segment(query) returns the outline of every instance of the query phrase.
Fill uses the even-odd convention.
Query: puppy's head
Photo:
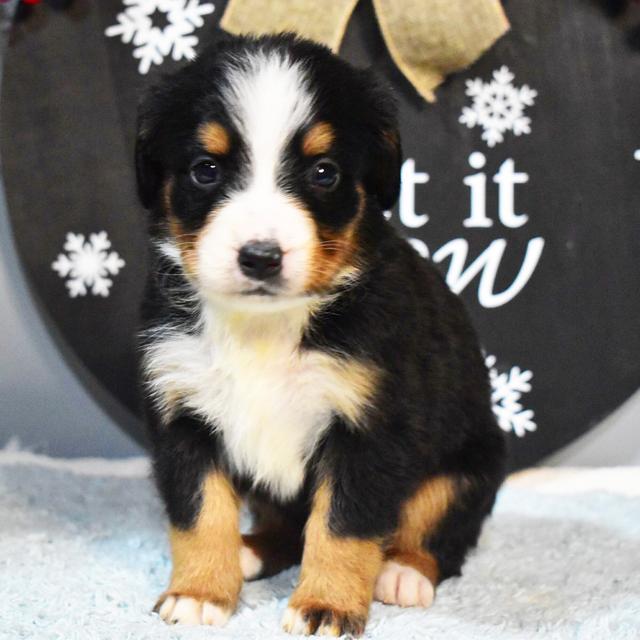
[[[288,36],[255,39],[235,38],[206,51],[196,61],[166,79],[149,93],[140,110],[136,160],[139,193],[144,206],[152,211],[162,250],[180,265],[199,292],[207,299],[268,309],[283,303],[326,294],[358,275],[362,266],[363,230],[395,202],[399,191],[400,151],[393,104],[368,72],[357,70],[318,45]]]

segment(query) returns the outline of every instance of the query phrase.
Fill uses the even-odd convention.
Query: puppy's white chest
[[[177,405],[183,406],[203,418],[222,435],[230,460],[237,470],[253,478],[254,484],[263,486],[283,498],[294,496],[304,480],[305,467],[319,440],[330,424],[334,414],[339,414],[355,423],[369,395],[370,370],[354,362],[341,360],[324,353],[299,351],[299,335],[267,331],[243,335],[241,339],[224,331],[213,331],[197,336],[176,334],[155,343],[146,354],[147,372],[153,392],[168,411]]]
[[[323,372],[311,358],[299,355],[290,345],[271,344],[266,339],[263,344],[253,345],[248,349],[227,350],[213,367],[217,370],[211,383],[216,386],[219,399],[215,412],[231,460],[239,470],[252,476],[256,484],[264,484],[283,497],[294,495],[303,483],[306,462],[331,420],[332,408],[326,393],[322,389]]]

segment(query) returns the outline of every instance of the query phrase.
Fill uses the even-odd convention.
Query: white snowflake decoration
[[[512,83],[515,77],[508,67],[502,66],[499,70],[493,71],[493,80],[486,83],[479,78],[466,81],[466,95],[474,99],[471,107],[464,106],[459,121],[471,128],[478,126],[483,128],[482,139],[486,141],[489,147],[493,147],[498,143],[504,142],[504,132],[511,131],[517,136],[531,133],[531,119],[524,115],[525,108],[534,105],[538,93],[527,85],[517,88]]]
[[[195,49],[199,41],[197,36],[193,35],[194,30],[204,25],[203,16],[213,13],[214,5],[210,3],[200,4],[200,0],[122,0],[127,9],[117,15],[117,24],[108,27],[105,32],[106,37],[120,37],[123,43],[134,43],[133,57],[140,59],[138,70],[140,74],[147,74],[152,64],[161,65],[166,57],[171,54],[173,60],[192,59],[197,55]],[[152,17],[156,12],[164,14],[168,24],[163,29],[154,25]]]
[[[89,241],[85,241],[85,236],[81,234],[68,233],[64,247],[65,253],[60,253],[51,267],[63,278],[67,278],[66,284],[70,297],[86,296],[90,287],[92,295],[107,297],[113,282],[108,276],[115,276],[126,264],[115,251],[108,252],[112,245],[105,231],[90,234]]]
[[[529,432],[535,431],[537,426],[533,419],[535,413],[531,410],[524,410],[520,402],[522,394],[531,391],[530,381],[534,374],[529,370],[522,370],[517,366],[512,367],[508,373],[499,373],[495,367],[496,363],[496,356],[490,355],[485,358],[485,363],[489,371],[492,393],[493,410],[498,420],[499,426],[506,432],[512,431],[517,437],[523,437]]]

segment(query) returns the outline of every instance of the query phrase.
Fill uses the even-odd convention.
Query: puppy
[[[155,476],[169,516],[173,574],[155,609],[166,622],[222,625],[236,608],[243,580],[263,579],[301,561],[300,578],[284,616],[283,627],[292,634],[362,634],[372,599],[403,606],[429,607],[437,583],[460,572],[467,551],[474,546],[504,474],[505,445],[491,408],[488,378],[478,342],[462,303],[448,289],[438,272],[395,233],[382,214],[398,197],[401,154],[394,103],[369,72],[355,69],[321,46],[287,35],[275,37],[229,39],[208,51],[151,90],[140,110],[136,160],[140,200],[149,211],[151,262],[141,343]],[[240,534],[238,510],[244,498],[254,514],[254,532]]]

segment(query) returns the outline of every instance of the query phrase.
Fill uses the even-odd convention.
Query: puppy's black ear
[[[147,209],[153,208],[162,184],[163,174],[162,165],[158,157],[158,143],[160,115],[156,108],[158,98],[151,91],[138,109],[137,132],[135,147],[135,164],[138,196],[143,206]]]
[[[370,138],[369,151],[367,155],[364,184],[366,192],[375,197],[383,210],[390,209],[395,203],[398,198],[400,190],[400,176],[402,161],[402,152],[400,138],[397,125],[397,108],[395,102],[386,87],[382,86],[370,72],[366,72],[366,79],[367,89],[364,93],[367,97],[367,104],[364,108],[365,117],[368,122],[368,126]]]
[[[203,91],[203,83],[208,82],[216,72],[215,67],[219,52],[232,46],[236,42],[244,42],[241,38],[225,36],[201,51],[196,60],[163,77],[158,83],[148,88],[138,109],[137,132],[135,148],[135,161],[138,195],[145,208],[152,209],[156,203],[164,182],[168,164],[174,156],[174,151],[182,135],[188,135],[194,124],[193,105]]]
[[[135,148],[135,164],[138,196],[143,206],[147,209],[152,208],[155,202],[161,186],[162,178],[162,168],[160,164],[153,156],[153,151],[148,132],[144,129],[144,125],[139,122]]]
[[[384,211],[390,209],[398,199],[400,191],[400,177],[402,161],[402,152],[399,134],[395,126],[393,128],[381,130],[377,134],[369,160],[369,165],[364,182],[365,188],[368,193],[376,197],[379,204]]]

